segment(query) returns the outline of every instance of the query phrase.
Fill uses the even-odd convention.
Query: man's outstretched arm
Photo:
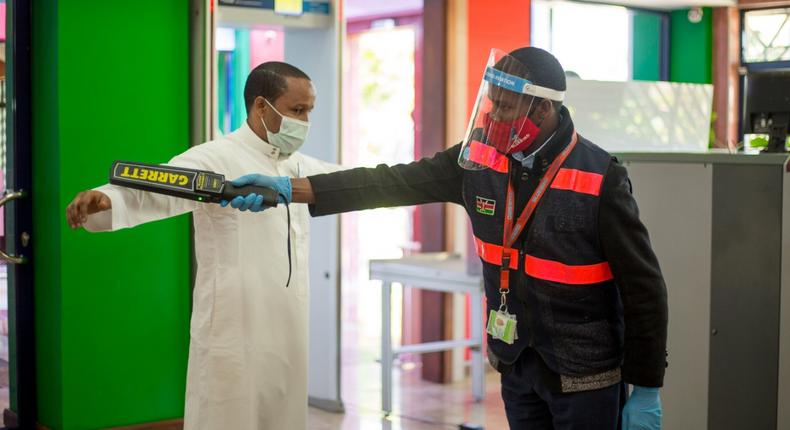
[[[318,216],[374,208],[403,206],[439,202],[463,203],[462,192],[462,178],[463,172],[457,161],[460,149],[460,144],[430,157],[407,164],[401,164],[392,166],[380,165],[374,168],[359,168],[301,178],[272,177],[260,175],[247,175],[234,181],[234,185],[241,186],[251,184],[274,188],[289,202],[310,204],[311,215]],[[231,202],[232,206],[241,210],[262,210],[256,195],[252,194],[246,198],[238,197]]]

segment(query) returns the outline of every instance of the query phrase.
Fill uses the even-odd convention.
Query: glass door
[[[32,173],[31,154],[32,137],[31,116],[31,0],[8,0],[0,2],[0,15],[5,24],[0,35],[4,55],[0,70],[3,76],[0,97],[0,186],[2,192],[0,199],[0,262],[0,358],[0,405],[3,409],[3,422],[6,428],[35,428],[36,415],[34,330],[33,306],[32,227],[32,202],[30,198]]]

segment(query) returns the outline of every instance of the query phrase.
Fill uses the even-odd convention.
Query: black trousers
[[[555,375],[547,375],[547,369],[540,356],[532,348],[527,348],[512,367],[501,375],[501,389],[510,430],[617,430],[619,426],[619,416],[625,400],[625,386],[622,382],[613,386],[596,390],[565,394],[551,391],[549,387],[557,385],[548,383],[547,378]]]

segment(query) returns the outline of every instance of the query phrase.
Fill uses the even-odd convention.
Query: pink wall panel
[[[5,2],[1,3],[0,4],[0,41],[5,41],[6,39],[6,6],[7,6]]]
[[[283,30],[263,29],[250,30],[250,67],[251,69],[264,62],[271,61],[284,61],[284,34]]]

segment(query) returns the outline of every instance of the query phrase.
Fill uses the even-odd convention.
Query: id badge
[[[517,323],[516,316],[505,311],[499,311],[491,310],[489,316],[486,331],[494,338],[502,341],[508,344],[513,344],[517,337]]]

